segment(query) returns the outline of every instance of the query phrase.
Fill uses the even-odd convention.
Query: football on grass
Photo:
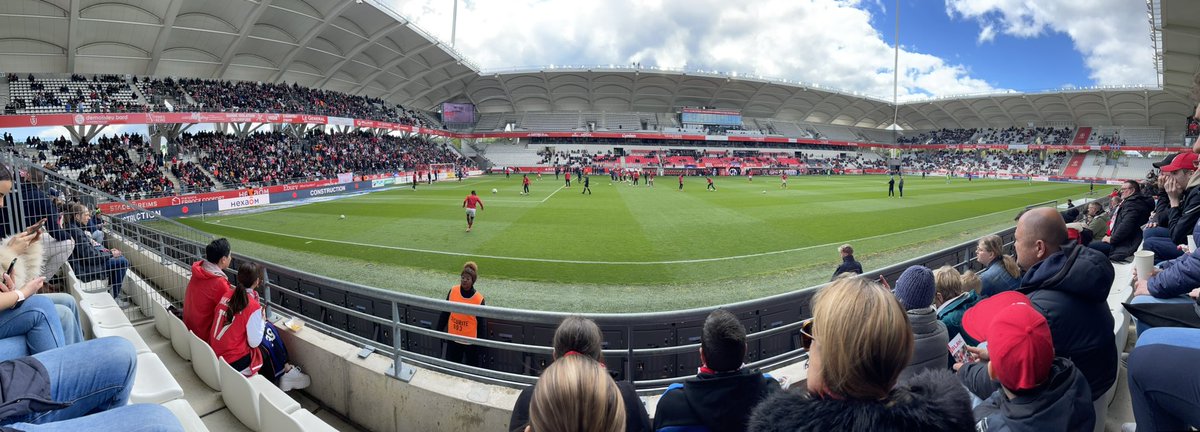
[[[493,188],[491,192],[494,194],[498,193],[498,189],[494,188]]]

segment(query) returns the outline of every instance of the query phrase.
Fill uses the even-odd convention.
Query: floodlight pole
[[[453,10],[452,17],[452,26],[451,43],[451,47],[455,47],[456,32],[457,22],[457,12],[458,0],[454,0]]]
[[[898,134],[897,127],[898,129],[898,65],[899,43],[899,30],[900,0],[896,0],[895,13],[895,28],[894,51],[894,66],[893,89],[893,101],[894,113],[892,129],[893,131],[893,138],[896,139]]]

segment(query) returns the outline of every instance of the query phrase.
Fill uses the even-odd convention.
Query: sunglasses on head
[[[800,333],[801,337],[800,339],[801,347],[809,351],[814,340],[813,333],[813,326],[814,322],[812,317],[808,319],[803,320],[800,325]]]

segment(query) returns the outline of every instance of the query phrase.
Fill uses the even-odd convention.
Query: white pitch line
[[[565,188],[565,185],[562,185],[562,186],[540,201],[540,203],[544,203],[551,197],[558,192],[564,188]]]
[[[513,261],[556,263],[565,264],[614,265],[649,265],[686,264],[734,260],[790,253],[856,242],[912,232],[925,229],[954,224],[969,220],[991,216],[1025,208],[1024,206],[967,218],[895,232],[859,238],[797,248],[733,256],[680,260],[654,261],[594,261],[553,259],[499,256],[457,252],[422,249],[364,243],[304,236],[282,233],[224,224],[218,226],[255,232],[307,240],[367,247],[452,256],[471,257]]]

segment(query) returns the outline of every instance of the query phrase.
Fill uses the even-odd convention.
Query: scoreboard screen
[[[681,112],[681,123],[686,124],[714,125],[721,126],[738,126],[742,125],[742,116],[739,111],[723,110],[691,109],[683,109]]]
[[[447,103],[443,103],[442,110],[442,120],[444,123],[461,124],[469,124],[475,122],[475,109],[474,105],[469,104]]]

